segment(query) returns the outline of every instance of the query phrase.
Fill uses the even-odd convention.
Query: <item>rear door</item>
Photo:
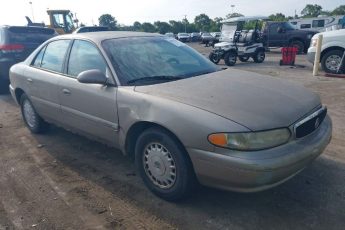
[[[65,70],[66,75],[59,80],[59,96],[63,117],[64,124],[83,133],[91,135],[116,146],[117,142],[118,121],[116,100],[117,92],[117,87],[113,86],[108,86],[96,84],[85,84],[78,82],[77,78],[78,74],[86,70],[97,69],[102,71],[109,78],[109,82],[114,82],[104,58],[96,45],[89,41],[81,40],[75,40],[71,49],[69,59]]]
[[[66,55],[71,42],[71,40],[58,40],[51,42],[41,49],[30,66],[25,70],[25,75],[29,91],[28,94],[36,110],[43,118],[59,122],[61,117],[61,113],[58,95],[58,81],[61,77],[63,72]]]

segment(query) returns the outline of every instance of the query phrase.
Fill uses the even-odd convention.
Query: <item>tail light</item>
[[[19,53],[23,51],[24,50],[24,46],[20,44],[8,44],[6,45],[0,45],[0,52],[5,53]]]

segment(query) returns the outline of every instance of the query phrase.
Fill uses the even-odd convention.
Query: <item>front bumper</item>
[[[192,161],[196,175],[200,183],[207,186],[219,188],[227,190],[243,192],[252,192],[264,190],[280,184],[289,179],[301,171],[317,157],[322,153],[330,141],[332,130],[332,122],[328,115],[317,130],[304,138],[293,140],[284,145],[265,150],[249,152],[242,152],[228,150],[226,154],[222,154],[195,149],[189,148],[187,149]],[[240,157],[241,154],[247,157]]]

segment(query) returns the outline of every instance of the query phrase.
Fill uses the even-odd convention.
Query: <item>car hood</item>
[[[172,100],[205,110],[231,120],[244,126],[254,131],[271,129],[283,127],[288,127],[320,105],[321,104],[319,96],[301,86],[295,85],[279,79],[250,72],[231,69],[204,75],[176,81],[153,85],[139,86],[135,87],[134,91]]]

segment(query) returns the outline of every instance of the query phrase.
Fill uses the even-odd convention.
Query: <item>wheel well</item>
[[[136,123],[130,127],[129,131],[127,133],[125,143],[125,150],[127,155],[132,159],[134,159],[135,153],[135,145],[137,140],[141,133],[150,128],[156,128],[161,129],[169,133],[185,152],[187,153],[186,149],[182,143],[175,134],[168,129],[158,124],[151,122],[142,121]],[[187,156],[190,160],[188,153]]]
[[[326,53],[330,51],[337,50],[344,51],[345,49],[342,47],[337,46],[334,46],[330,47],[322,51],[320,57],[320,61],[321,61],[323,57]]]
[[[20,103],[20,99],[23,94],[25,93],[22,89],[18,88],[15,90],[16,101],[17,99],[18,105]]]

